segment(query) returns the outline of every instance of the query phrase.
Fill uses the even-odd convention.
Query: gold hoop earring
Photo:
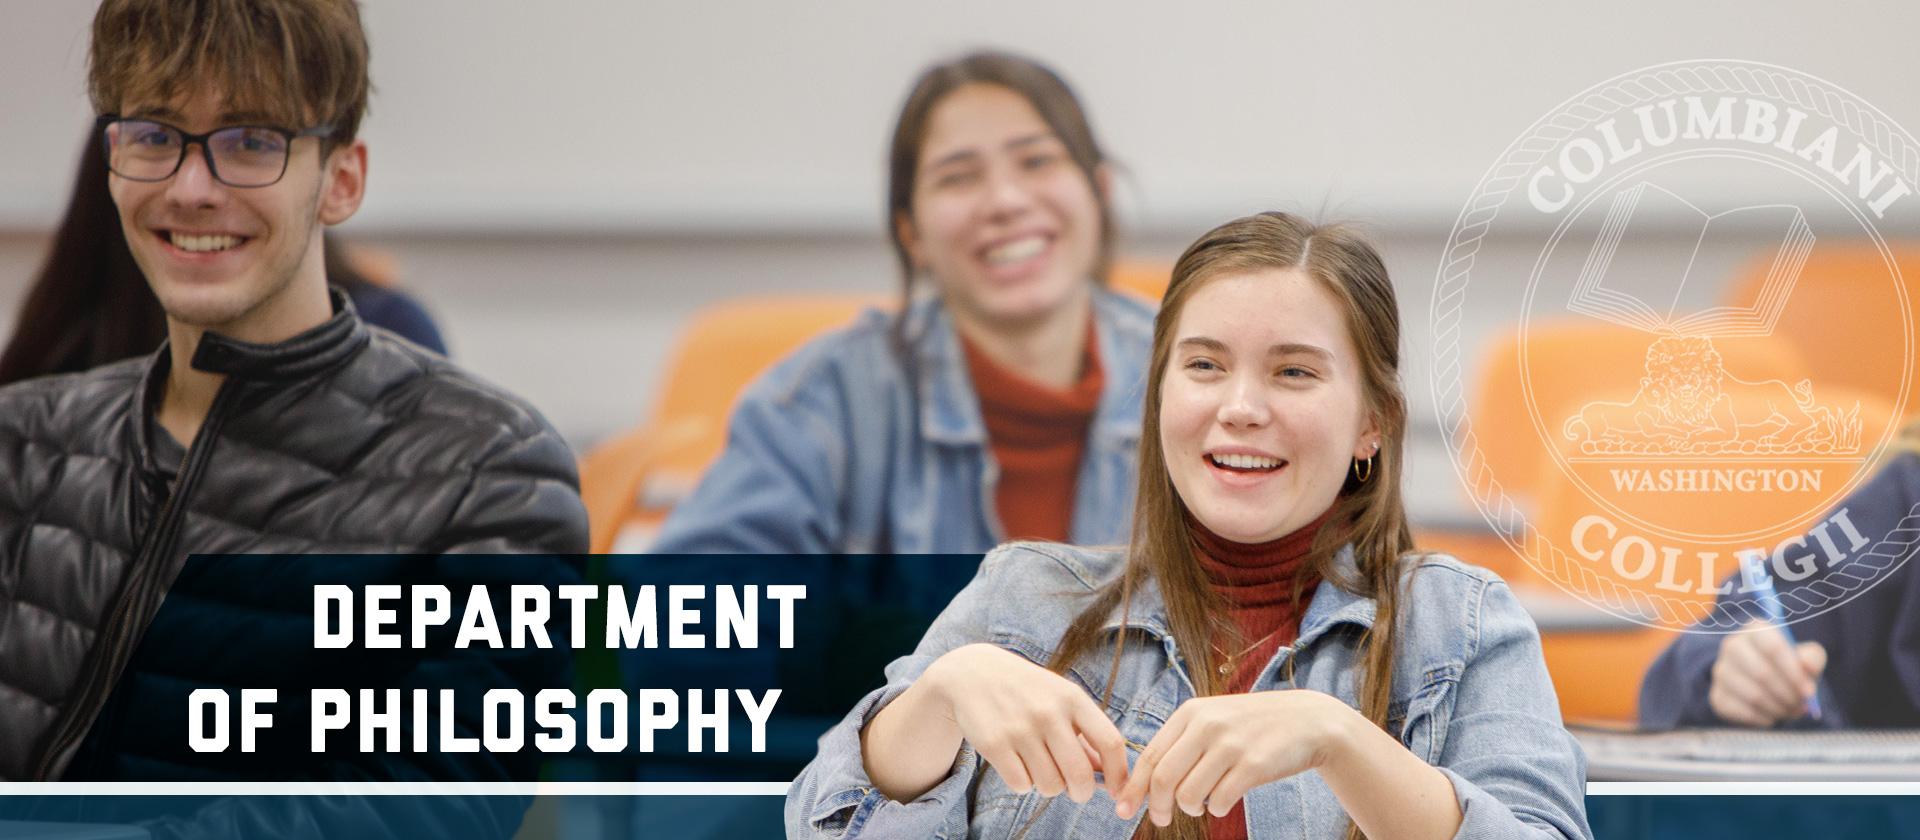
[[[1355,477],[1358,482],[1364,484],[1369,480],[1373,472],[1373,465],[1374,457],[1370,456],[1363,461],[1356,459],[1353,463],[1353,472]],[[1360,470],[1363,463],[1366,469],[1364,473]]]

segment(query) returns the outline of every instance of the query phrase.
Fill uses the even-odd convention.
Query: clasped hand
[[[1365,721],[1350,707],[1327,694],[1308,690],[1281,690],[1198,698],[1183,703],[1146,747],[1132,769],[1131,778],[1117,797],[1116,814],[1129,819],[1145,801],[1149,818],[1158,826],[1170,825],[1175,807],[1190,815],[1225,816],[1252,788],[1325,765],[1336,756],[1353,721]]]
[[[1045,797],[1065,794],[1075,802],[1088,802],[1097,786],[1096,771],[1124,820],[1144,806],[1155,825],[1170,824],[1175,806],[1189,815],[1225,815],[1254,787],[1325,765],[1336,753],[1358,712],[1327,694],[1305,690],[1270,691],[1192,699],[1181,705],[1128,769],[1125,738],[1083,688],[1024,658],[993,645],[977,644],[950,651],[929,669],[960,733],[1015,793],[1036,790]]]
[[[1109,794],[1125,783],[1127,768],[1124,738],[1086,691],[1074,683],[1018,655],[991,644],[970,644],[946,653],[931,666],[924,677],[933,681],[963,739],[1000,775],[1010,789],[1021,794],[1031,789],[1051,798],[1064,792],[1075,802],[1088,802],[1096,788],[1095,771],[1102,772]]]

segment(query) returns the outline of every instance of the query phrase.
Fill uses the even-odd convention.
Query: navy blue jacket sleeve
[[[1823,522],[1842,516],[1865,541],[1856,546],[1837,526],[1829,536],[1845,554],[1835,562],[1823,562],[1815,574],[1794,584],[1781,583],[1779,592],[1791,612],[1807,612],[1807,606],[1835,602],[1833,607],[1791,623],[1797,640],[1820,642],[1830,658],[1821,682],[1822,726],[1920,726],[1920,618],[1911,615],[1920,605],[1920,572],[1910,560],[1920,539],[1920,453],[1896,456],[1867,483],[1843,500]],[[1647,729],[1727,725],[1709,708],[1710,672],[1725,637],[1722,633],[1697,632],[1698,626],[1680,636],[1650,667],[1640,689],[1640,723]],[[1707,622],[1725,625],[1733,620],[1724,595]]]
[[[358,284],[347,289],[357,311],[368,324],[386,329],[415,344],[444,356],[449,355],[443,338],[435,323],[422,305],[412,297],[400,291],[364,284]]]

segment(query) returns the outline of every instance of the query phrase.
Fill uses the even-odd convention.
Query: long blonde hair
[[[1215,674],[1219,656],[1210,641],[1238,633],[1195,558],[1185,505],[1171,482],[1161,444],[1159,405],[1176,326],[1187,300],[1211,279],[1254,271],[1298,269],[1326,287],[1345,306],[1348,330],[1359,355],[1364,403],[1383,438],[1369,479],[1361,483],[1351,471],[1316,542],[1311,561],[1321,577],[1378,603],[1375,624],[1365,638],[1360,692],[1361,712],[1378,726],[1386,727],[1400,598],[1400,558],[1413,549],[1401,488],[1407,409],[1398,374],[1400,330],[1396,299],[1385,265],[1374,248],[1350,226],[1317,226],[1285,213],[1269,212],[1230,221],[1201,236],[1178,260],[1155,322],[1139,454],[1137,493],[1132,536],[1123,573],[1098,591],[1092,603],[1069,624],[1049,665],[1061,674],[1100,643],[1100,629],[1116,608],[1126,611],[1132,595],[1150,576],[1161,585],[1173,637],[1185,655],[1196,694],[1207,697],[1225,689]],[[1202,820],[1177,813],[1170,837],[1205,838]],[[1343,575],[1332,563],[1340,543],[1351,543],[1358,563],[1357,574]],[[1107,690],[1109,702],[1118,670],[1118,638]],[[1360,836],[1350,823],[1349,837]]]

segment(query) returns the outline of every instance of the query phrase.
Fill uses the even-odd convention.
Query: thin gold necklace
[[[1220,676],[1224,678],[1230,677],[1239,659],[1259,647],[1278,634],[1279,629],[1275,629],[1249,645],[1244,647],[1235,653],[1229,653],[1216,644],[1212,645],[1216,653],[1223,657],[1222,663],[1218,666],[1217,671]]]

